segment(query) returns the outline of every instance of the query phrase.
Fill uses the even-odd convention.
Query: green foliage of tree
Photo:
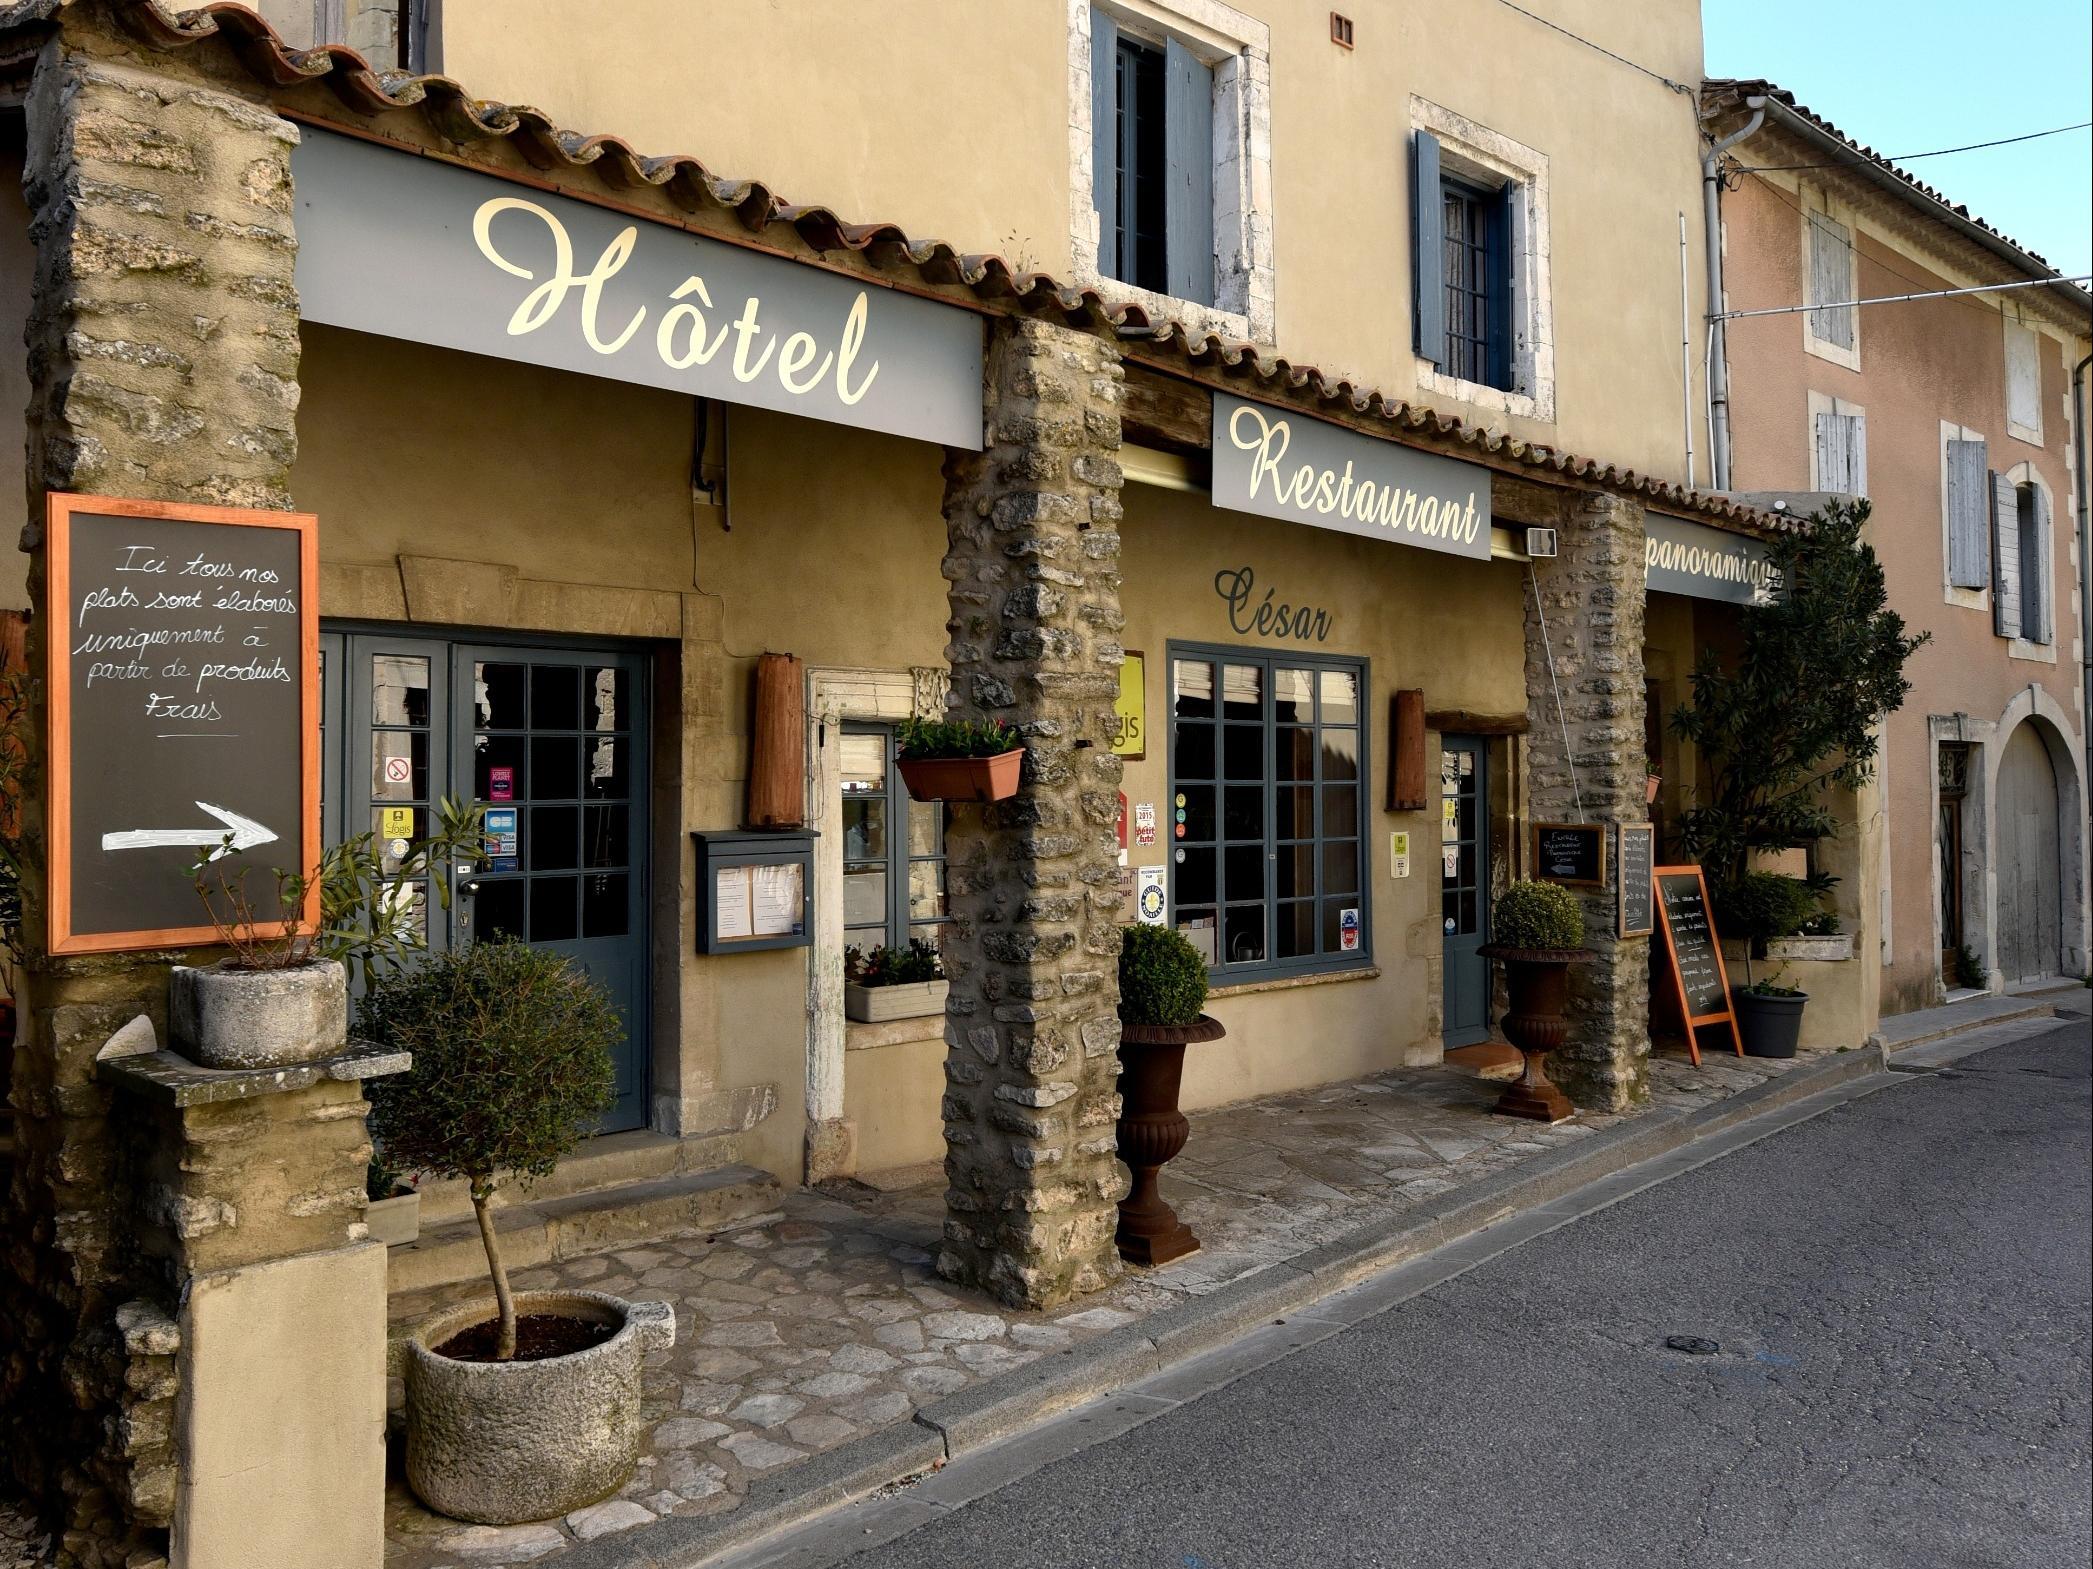
[[[1496,946],[1526,949],[1574,949],[1582,945],[1584,934],[1583,912],[1575,897],[1564,887],[1549,882],[1522,880],[1511,883],[1492,905],[1490,939]]]
[[[605,992],[562,957],[515,941],[476,944],[431,955],[424,963],[380,977],[359,1006],[364,1035],[414,1055],[409,1072],[372,1081],[370,1127],[390,1162],[402,1169],[464,1179],[469,1185],[500,1313],[499,1359],[514,1354],[516,1312],[488,1206],[499,1181],[507,1177],[528,1186],[594,1130],[615,1093],[611,1052],[624,1033],[621,1017]]]
[[[1904,619],[1889,609],[1883,571],[1874,549],[1861,539],[1870,507],[1865,502],[1833,502],[1801,528],[1772,539],[1768,554],[1783,586],[1772,603],[1743,611],[1743,648],[1731,662],[1705,649],[1692,674],[1692,699],[1672,715],[1673,732],[1696,745],[1712,777],[1707,799],[1681,815],[1678,838],[1718,888],[1732,884],[1745,872],[1752,851],[1802,846],[1835,835],[1837,822],[1826,804],[1827,791],[1858,788],[1873,775],[1879,742],[1874,727],[1901,706],[1910,689],[1904,667],[1928,634],[1907,635]]]
[[[1180,932],[1161,926],[1133,925],[1124,928],[1119,967],[1120,998],[1118,1011],[1123,1024],[1183,1027],[1200,1019],[1209,986],[1206,961]]]

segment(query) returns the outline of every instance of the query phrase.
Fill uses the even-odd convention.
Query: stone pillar
[[[217,40],[162,54],[139,46],[104,0],[47,10],[28,94],[25,192],[36,255],[27,343],[31,387],[27,442],[30,487],[21,532],[38,609],[28,650],[32,673],[44,662],[42,510],[47,489],[287,508],[297,400],[298,332],[289,154],[298,132],[261,102],[254,83]],[[94,1078],[94,1054],[118,1027],[143,1012],[165,1026],[166,954],[54,960],[41,955],[40,806],[34,791],[25,805],[25,975],[12,1085],[17,1146],[0,1239],[0,1463],[49,1515],[69,1561],[92,1565],[152,1561],[165,1519],[164,1500],[139,1495],[117,1421],[133,1369],[125,1342],[161,1343],[135,1312],[122,1328],[117,1310],[147,1288],[121,1219],[130,1212],[125,1152],[111,1135],[109,1091]]]
[[[1644,510],[1638,502],[1608,493],[1575,494],[1562,503],[1556,559],[1535,562],[1526,602],[1526,671],[1529,729],[1529,812],[1536,820],[1612,824],[1645,821]],[[1609,869],[1609,887],[1579,892],[1585,916],[1585,942],[1598,958],[1572,969],[1570,1041],[1549,1058],[1549,1074],[1578,1104],[1595,1110],[1618,1111],[1647,1096],[1649,939],[1617,940],[1616,892]]]
[[[1122,659],[1118,559],[1121,364],[1112,345],[1058,326],[1028,321],[993,326],[987,367],[985,451],[947,455],[946,512],[952,717],[1001,720],[1021,730],[1028,747],[1018,796],[983,807],[953,807],[947,825],[951,905],[945,1115],[949,1189],[940,1272],[1018,1306],[1043,1307],[1098,1288],[1117,1276],[1116,1206],[1127,1185],[1115,1158],[1119,917],[1114,832],[1122,764],[1109,752],[1107,723]]]

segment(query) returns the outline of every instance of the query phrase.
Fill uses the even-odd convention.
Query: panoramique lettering
[[[869,310],[866,292],[860,289],[843,320],[833,346],[825,349],[812,333],[797,330],[780,339],[759,321],[761,299],[749,294],[731,320],[718,313],[703,276],[693,272],[675,290],[651,337],[655,354],[671,370],[707,365],[726,351],[735,381],[749,384],[768,372],[792,395],[810,395],[832,376],[835,394],[845,406],[856,405],[871,388],[881,368],[877,359],[860,368]],[[511,313],[506,330],[511,337],[532,333],[555,318],[570,294],[578,293],[581,332],[590,349],[603,357],[617,355],[640,333],[650,314],[647,307],[636,308],[622,324],[602,322],[604,287],[627,265],[639,240],[637,224],[621,229],[586,272],[577,272],[572,239],[558,217],[547,208],[521,198],[501,197],[482,202],[473,217],[473,236],[482,255],[502,271],[536,284]],[[543,223],[552,243],[552,266],[546,276],[511,259],[495,246],[492,222],[506,211],[527,214]]]
[[[1646,573],[1652,569],[1675,571],[1714,581],[1749,585],[1757,595],[1770,598],[1778,584],[1777,574],[1766,560],[1741,550],[1732,550],[1650,536],[1646,543]]]
[[[1472,544],[1478,538],[1487,516],[1477,512],[1473,490],[1464,498],[1424,495],[1392,483],[1355,478],[1353,462],[1347,461],[1342,470],[1304,463],[1287,470],[1282,466],[1293,434],[1286,418],[1270,419],[1256,405],[1242,404],[1233,411],[1228,422],[1228,439],[1238,450],[1253,454],[1248,496],[1254,500],[1268,482],[1275,502],[1305,513],[1344,518],[1397,532]]]

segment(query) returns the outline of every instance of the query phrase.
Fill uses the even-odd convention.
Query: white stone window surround
[[[1509,238],[1512,251],[1512,390],[1477,384],[1441,371],[1421,352],[1416,355],[1417,389],[1459,399],[1482,412],[1552,422],[1556,416],[1550,251],[1549,172],[1547,155],[1414,94],[1410,100],[1410,127],[1431,132],[1439,140],[1442,169],[1482,188],[1512,191]],[[1413,201],[1437,200],[1437,193],[1411,192]]]
[[[2024,461],[2001,473],[2001,477],[2016,487],[2030,486],[2041,492],[2050,503],[2051,531],[2050,548],[2044,555],[2042,569],[2047,578],[2048,603],[2051,607],[2052,642],[2042,643],[2021,636],[2008,640],[2008,655],[2011,659],[2054,666],[2059,662],[2058,645],[2062,640],[2053,634],[2058,618],[2056,614],[2054,543],[2056,508],[2054,496],[2031,462]],[[2027,564],[2023,558],[2022,569],[2024,584]]]
[[[1092,135],[1091,0],[1068,0],[1071,247],[1075,280],[1113,304],[1138,305],[1154,319],[1176,319],[1190,331],[1269,346],[1276,343],[1271,157],[1269,25],[1217,0],[1098,0],[1125,34],[1157,45],[1172,36],[1214,70],[1213,157],[1215,305],[1203,305],[1151,292],[1099,274]]]
[[[1798,239],[1804,304],[1837,302],[1812,302],[1809,297],[1812,263],[1811,215],[1813,211],[1838,223],[1848,235],[1848,267],[1843,300],[1858,300],[1858,250],[1862,230],[1858,214],[1817,187],[1804,184],[1799,189]],[[1850,348],[1822,340],[1815,334],[1815,315],[1807,310],[1797,313],[1802,326],[1804,352],[1858,373],[1861,368],[1861,312],[1857,307],[1852,310],[1853,343]]]
[[[1825,484],[1820,468],[1821,454],[1817,437],[1817,415],[1824,414],[1859,417],[1865,429],[1866,411],[1863,405],[1812,389],[1807,392],[1807,436],[1809,444],[1811,468],[1811,490],[1827,491],[1833,488]],[[1865,447],[1862,449],[1862,493],[1865,494],[1868,478],[1866,470]]]
[[[2006,389],[2006,424],[2009,437],[2040,447],[2044,442],[2041,385],[2042,355],[2045,341],[2040,334],[2013,315],[2001,312]],[[2032,388],[2025,410],[2033,415],[2032,423],[2015,417],[2019,411],[2013,392],[2016,356],[2027,359]]]
[[[910,717],[942,717],[950,675],[942,666],[894,670],[856,667],[811,667],[807,674],[807,824],[818,832],[813,857],[813,933],[807,986],[808,1023],[805,1104],[809,1124],[837,1121],[844,1116],[847,1027],[844,1010],[844,964],[842,836],[832,830],[840,803],[843,725],[847,721],[893,722]]]
[[[1952,440],[1987,441],[1984,433],[1943,420],[1940,424],[1938,469],[1940,490],[1939,508],[1943,603],[1961,608],[1984,611],[1989,608],[1989,588],[1959,588],[1950,581],[1949,573],[1952,551],[1951,531],[1952,527],[1949,505],[1947,444]]]

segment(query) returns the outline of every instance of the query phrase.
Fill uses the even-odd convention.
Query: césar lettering
[[[1254,606],[1255,576],[1251,566],[1217,573],[1214,582],[1216,592],[1227,602],[1230,625],[1235,632],[1303,642],[1326,642],[1332,626],[1332,615],[1324,610],[1275,601],[1275,590],[1268,588]]]

